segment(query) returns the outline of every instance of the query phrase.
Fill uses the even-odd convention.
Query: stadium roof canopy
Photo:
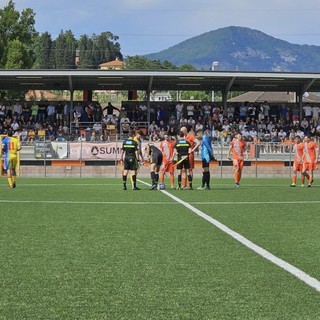
[[[299,73],[277,72],[255,72],[201,71],[171,71],[159,70],[161,71],[135,70],[2,70],[0,72],[0,89],[13,90],[67,90],[71,91],[78,90],[143,90],[150,93],[152,90],[217,91],[227,92],[232,91],[254,91],[295,92],[300,95],[307,91],[312,92],[320,92],[320,73]]]

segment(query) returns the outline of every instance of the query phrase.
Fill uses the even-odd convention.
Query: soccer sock
[[[155,177],[155,173],[153,170],[150,174],[152,182],[152,185],[156,184],[155,183],[156,178]]]
[[[202,187],[204,187],[206,182],[206,172],[203,172],[202,177]]]
[[[178,175],[178,186],[181,187],[181,177],[182,179],[181,175]]]
[[[182,185],[185,186],[187,185],[187,181],[185,175],[183,175],[182,178]]]
[[[206,173],[206,183],[207,187],[210,187],[210,173],[208,170]]]
[[[192,175],[188,175],[188,178],[189,186],[192,187]]]
[[[295,173],[292,177],[292,184],[296,184],[297,176]]]
[[[159,174],[157,173],[155,173],[155,182],[158,183],[159,179]]]
[[[170,174],[170,180],[171,186],[174,186],[174,174]],[[162,180],[162,182],[163,182],[163,181]]]
[[[8,177],[7,179],[10,187],[13,185],[13,182],[11,177]]]
[[[132,175],[133,186],[136,187],[136,175]]]
[[[122,176],[123,184],[125,186],[126,186],[127,176],[125,175]]]
[[[238,171],[235,171],[234,175],[234,179],[235,183],[239,183],[239,176]]]

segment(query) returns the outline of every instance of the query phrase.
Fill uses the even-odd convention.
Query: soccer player
[[[200,145],[200,141],[197,139],[196,138],[193,132],[191,131],[188,132],[187,127],[183,126],[184,127],[181,127],[180,131],[184,133],[184,135],[185,139],[189,142],[191,149],[191,151],[189,155],[190,171],[191,176],[193,176],[193,170],[195,166],[194,156],[194,152]],[[184,172],[183,177],[183,187],[186,187],[187,181],[186,176],[187,176],[186,172]]]
[[[141,147],[142,143],[141,138],[143,136],[143,132],[141,131],[136,131],[135,135],[133,136],[133,140],[136,141],[136,142],[138,146],[138,153],[136,175],[136,177],[139,171],[140,167],[139,163],[140,164],[143,164],[144,162],[144,158]],[[132,174],[131,174],[130,178],[132,186],[132,188],[134,184]],[[140,158],[140,163],[139,161]]]
[[[319,150],[319,146],[313,141],[311,139],[310,135],[306,135],[303,139],[304,148],[303,161],[303,169],[302,173],[308,180],[308,188],[311,188],[311,186],[313,182],[313,172],[316,168],[317,160],[318,162]]]
[[[178,159],[177,163],[178,177],[178,185],[177,190],[181,190],[182,172],[183,168],[184,169],[187,175],[189,184],[189,189],[192,190],[192,176],[190,168],[189,155],[190,154],[192,149],[191,148],[190,143],[186,140],[185,135],[183,131],[180,131],[179,135],[178,133],[178,138],[175,144],[175,154],[177,154]]]
[[[230,144],[230,146],[228,152],[228,159],[233,161],[234,177],[235,187],[239,187],[242,174],[242,172],[244,164],[244,156],[245,154],[247,159],[248,158],[247,147],[246,149],[247,144],[246,143],[243,139],[241,133],[237,133],[235,137]],[[231,152],[232,154],[232,159],[231,156]]]
[[[146,148],[146,151],[147,157],[150,163],[150,172],[152,183],[151,190],[156,190],[158,185],[159,177],[160,166],[161,166],[163,158],[161,150],[158,149],[153,143],[149,143]]]
[[[160,182],[164,184],[164,176],[167,171],[170,175],[170,179],[171,189],[175,188],[174,187],[174,154],[175,156],[174,150],[175,146],[175,142],[169,134],[165,134],[164,136],[164,140],[160,142],[160,146],[159,147],[162,153],[163,157],[163,164],[161,169],[160,178]]]
[[[21,149],[20,143],[19,139],[18,139],[14,137],[13,136],[12,130],[9,130],[6,137],[2,140],[2,149],[4,153],[4,159],[3,157],[4,164],[4,168],[7,172],[7,177],[9,185],[9,188],[16,188],[16,168],[18,160],[18,153]]]
[[[136,186],[136,177],[138,166],[139,151],[139,147],[136,141],[133,138],[131,134],[123,143],[122,146],[120,159],[124,169],[122,174],[123,186],[123,190],[127,190],[126,181],[127,183],[127,175],[129,171],[131,172],[133,185],[132,188],[134,190],[139,190],[141,189]]]
[[[201,143],[201,148],[202,170],[202,183],[201,187],[196,188],[202,190],[210,190],[210,175],[209,164],[211,160],[214,160],[212,144],[211,143],[211,137],[210,130],[206,129],[205,133],[201,130],[200,129],[197,133],[197,139],[202,140]]]
[[[307,174],[302,174],[303,168],[303,161],[304,145],[302,142],[300,137],[296,136],[294,139],[293,152],[294,152],[293,169],[292,182],[291,187],[296,187],[297,175],[299,171],[301,174],[301,186],[304,186],[304,182],[306,177],[309,181],[309,175]]]

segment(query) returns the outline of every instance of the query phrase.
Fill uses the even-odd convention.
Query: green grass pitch
[[[186,319],[320,319],[320,292],[281,268],[257,254],[161,191],[150,191],[148,186],[138,181],[141,191],[123,190],[121,180],[108,178],[93,179],[44,179],[17,179],[17,189],[8,189],[6,180],[3,176],[0,181],[0,243],[1,249],[0,272],[0,319],[111,319],[153,319],[157,320]],[[289,187],[290,179],[247,179],[243,177],[240,188],[234,188],[232,179],[212,179],[212,190],[165,190],[218,221],[284,261],[300,269],[315,279],[320,280],[320,231],[319,188],[316,180],[313,188]],[[200,180],[195,179],[194,187],[199,186]],[[151,179],[141,179],[148,184]]]

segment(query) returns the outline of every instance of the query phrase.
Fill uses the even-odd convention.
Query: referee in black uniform
[[[131,134],[123,143],[122,146],[121,156],[120,158],[123,165],[123,172],[122,176],[123,184],[123,190],[127,190],[126,182],[127,180],[127,175],[129,171],[131,171],[133,184],[132,190],[139,190],[141,189],[136,186],[136,178],[138,166],[139,148],[138,144],[133,138]]]
[[[175,145],[175,152],[177,155],[178,159],[177,163],[178,177],[178,185],[177,189],[180,190],[181,188],[181,181],[182,169],[185,169],[187,174],[188,180],[190,187],[189,189],[191,190],[193,189],[192,184],[192,176],[190,168],[191,168],[189,160],[189,155],[191,151],[191,147],[189,142],[185,139],[185,135],[182,131],[178,133],[178,138]]]
[[[146,148],[146,152],[148,159],[150,163],[150,174],[152,182],[151,190],[156,190],[157,188],[158,183],[159,179],[159,175],[160,167],[162,163],[163,157],[161,150],[158,149],[153,143],[149,143],[147,147]]]

